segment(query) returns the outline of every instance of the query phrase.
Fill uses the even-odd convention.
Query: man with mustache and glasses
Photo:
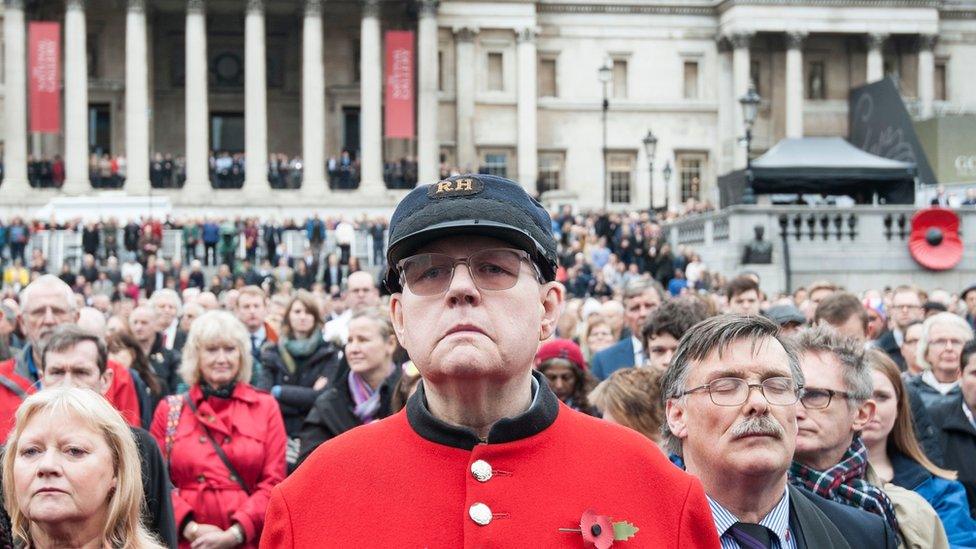
[[[710,318],[695,325],[683,336],[661,383],[667,420],[663,430],[668,447],[703,484],[723,548],[774,549],[896,547],[892,532],[879,517],[832,502],[789,484],[787,475],[793,455],[797,430],[796,409],[805,379],[792,345],[779,335],[779,325],[758,315],[729,314]]]
[[[802,332],[795,341],[805,384],[801,402],[795,407],[797,430],[795,457],[789,471],[791,484],[806,488],[827,499],[869,512],[884,519],[887,525],[901,537],[907,547],[943,548],[948,546],[944,529],[935,511],[921,496],[909,490],[881,481],[868,464],[867,450],[859,433],[873,418],[876,404],[872,399],[873,385],[870,368],[865,360],[863,342],[852,337],[844,337],[830,327],[819,326]]]
[[[719,548],[703,490],[696,480],[670,465],[655,445],[636,432],[577,412],[560,402],[533,364],[539,342],[552,336],[563,305],[564,287],[555,281],[556,249],[549,213],[516,182],[490,175],[461,175],[416,188],[401,201],[390,220],[386,283],[391,293],[391,318],[396,335],[423,377],[402,413],[351,430],[317,448],[296,472],[273,490],[262,537],[264,547],[572,547],[617,545],[644,548]]]

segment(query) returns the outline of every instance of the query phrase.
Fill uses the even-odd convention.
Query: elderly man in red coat
[[[400,202],[391,220],[386,284],[392,293],[391,314],[396,334],[424,378],[403,413],[355,429],[320,446],[292,476],[273,490],[261,545],[268,548],[315,547],[575,547],[716,548],[720,546],[704,493],[698,481],[672,466],[657,448],[637,433],[573,411],[558,401],[543,378],[531,368],[538,343],[552,334],[564,300],[563,287],[554,281],[556,253],[549,214],[515,182],[489,175],[463,175],[415,189]]]

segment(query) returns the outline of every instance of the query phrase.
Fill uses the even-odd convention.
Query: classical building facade
[[[384,163],[415,158],[419,182],[435,181],[445,166],[504,174],[543,196],[588,207],[676,207],[688,197],[714,201],[716,176],[746,164],[742,114],[738,100],[753,84],[762,99],[754,130],[753,153],[757,155],[784,137],[846,135],[848,90],[887,75],[895,79],[912,113],[921,118],[976,109],[976,0],[630,0],[502,0],[498,1],[374,0],[5,0],[3,16],[3,207],[36,207],[62,196],[92,195],[88,156],[94,152],[126,157],[124,192],[128,196],[164,195],[178,208],[290,209],[390,206],[404,193],[384,183]],[[27,24],[38,19],[63,23],[63,133],[33,136],[27,132]],[[383,139],[383,32],[410,29],[416,32],[416,140]],[[214,189],[212,183],[212,150],[244,153],[247,167],[240,190]],[[61,189],[35,189],[28,183],[27,156],[64,158],[65,178]],[[157,151],[186,159],[182,188],[151,189],[150,160]],[[302,157],[301,189],[272,189],[268,180],[269,153]],[[329,183],[330,158],[340,162],[344,150],[357,162],[357,189],[334,189]],[[658,138],[655,156],[648,159],[642,140],[649,130]]]

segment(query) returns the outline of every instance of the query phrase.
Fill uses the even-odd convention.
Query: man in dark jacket
[[[959,384],[962,393],[957,397],[930,409],[932,419],[939,429],[944,457],[944,467],[958,471],[958,479],[966,488],[971,514],[976,517],[976,421],[974,417],[976,413],[976,340],[972,340],[967,343],[962,352],[961,359],[962,372]]]
[[[44,349],[40,366],[41,378],[45,388],[60,387],[75,387],[91,389],[105,396],[112,385],[113,372],[108,366],[107,349],[100,338],[73,325],[67,324],[55,329]],[[136,442],[140,457],[146,514],[144,520],[147,529],[158,536],[169,547],[177,547],[178,541],[170,493],[172,486],[159,448],[153,437],[146,431],[137,427],[130,427]]]
[[[897,547],[893,532],[880,517],[833,502],[789,484],[787,475],[795,448],[797,429],[795,409],[804,379],[797,356],[779,333],[779,325],[758,315],[723,315],[706,320],[688,331],[682,339],[662,381],[662,392],[667,402],[666,440],[671,451],[680,454],[688,470],[702,481],[723,546],[756,547],[787,547],[791,538],[797,548]],[[750,538],[761,539],[761,544],[749,543]]]
[[[152,306],[144,305],[135,308],[129,315],[129,327],[132,333],[148,357],[153,370],[159,378],[165,385],[168,394],[176,394],[182,381],[178,372],[181,354],[177,351],[166,349],[163,343],[163,338],[158,329],[158,317]]]

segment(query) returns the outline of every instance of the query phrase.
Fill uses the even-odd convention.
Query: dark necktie
[[[772,549],[771,534],[769,529],[764,526],[757,524],[737,522],[727,531],[743,549]]]
[[[252,347],[251,352],[253,359],[255,362],[259,361],[260,355],[260,348],[259,348],[257,336],[251,334],[251,339]]]

